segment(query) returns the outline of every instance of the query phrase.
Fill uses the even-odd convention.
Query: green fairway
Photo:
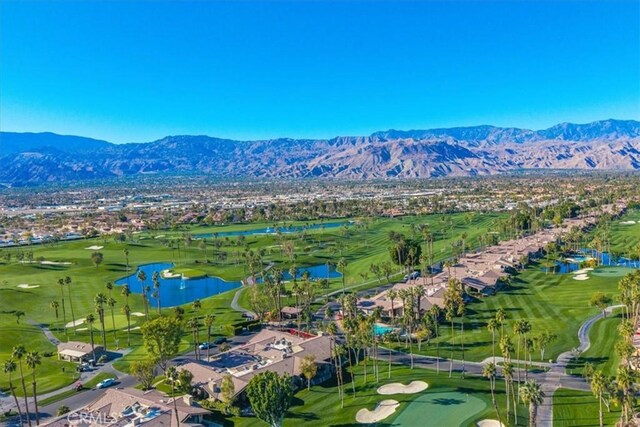
[[[487,327],[487,322],[494,317],[497,310],[501,308],[507,313],[505,331],[511,335],[514,322],[520,319],[527,319],[532,325],[531,335],[547,330],[558,337],[546,349],[544,362],[554,358],[560,353],[571,349],[579,344],[577,333],[580,326],[588,317],[598,313],[597,309],[588,305],[593,292],[601,291],[613,296],[617,293],[618,278],[604,277],[592,277],[585,281],[574,280],[572,274],[545,274],[537,262],[514,277],[511,286],[494,296],[482,298],[468,304],[464,328],[465,356],[467,360],[480,361],[491,355],[492,336]],[[445,357],[451,356],[451,329],[447,322],[443,322],[439,329],[440,338],[432,341],[428,346],[423,345],[423,354],[436,355],[436,343],[440,342],[440,356]],[[456,329],[456,345],[453,349],[454,358],[462,359],[460,344],[460,318],[453,323]],[[540,353],[536,352],[531,355],[534,361],[540,360]],[[402,345],[396,348],[405,349]]]
[[[592,393],[574,390],[564,389],[560,388],[555,393],[553,397],[553,415],[554,427],[562,427],[577,426],[584,427],[599,426],[599,417],[598,402]],[[604,418],[604,424],[608,426],[614,426],[621,416],[620,408],[612,404],[610,413],[603,404]]]
[[[405,366],[393,365],[391,379],[387,379],[386,364],[380,364],[380,382],[376,383],[370,371],[368,383],[364,385],[361,366],[356,367],[356,397],[352,395],[350,382],[345,383],[345,403],[342,409],[336,385],[332,380],[320,385],[311,387],[310,391],[303,389],[295,395],[293,404],[284,420],[284,426],[297,426],[301,424],[312,427],[349,426],[361,425],[355,421],[356,413],[363,408],[373,409],[379,401],[390,399],[398,401],[400,405],[394,414],[375,425],[390,426],[394,425],[407,427],[420,426],[474,426],[477,421],[497,418],[491,403],[489,381],[479,377],[467,376],[463,379],[457,376],[449,379],[445,373],[438,375],[433,370],[421,369],[412,370]],[[427,381],[429,389],[417,394],[381,395],[376,391],[379,386],[393,382],[408,383],[413,380]],[[251,417],[230,417],[215,419],[226,427],[233,426],[239,427],[267,425]],[[507,412],[502,381],[497,381],[496,399],[503,415]],[[518,404],[518,425],[528,425],[527,410],[522,404]]]
[[[73,313],[78,321],[93,313],[96,318],[93,328],[95,342],[100,345],[102,327],[95,312],[94,296],[99,292],[115,299],[114,315],[116,335],[114,339],[110,307],[104,307],[107,348],[125,347],[127,339],[127,322],[122,310],[125,303],[120,286],[115,286],[110,296],[105,284],[130,274],[141,264],[160,262],[175,263],[173,271],[189,277],[198,277],[204,274],[234,281],[244,279],[249,273],[243,254],[248,250],[261,254],[263,265],[273,264],[287,272],[293,261],[283,250],[283,242],[292,242],[295,249],[295,262],[298,267],[336,263],[342,256],[347,260],[346,286],[368,283],[364,288],[381,284],[369,271],[370,264],[388,261],[388,232],[401,232],[408,236],[417,233],[416,225],[428,224],[435,237],[434,256],[436,261],[450,256],[452,242],[466,232],[469,246],[477,245],[479,237],[486,233],[503,214],[477,214],[470,216],[463,214],[421,216],[394,219],[384,218],[364,221],[356,220],[355,226],[311,229],[289,234],[252,235],[233,237],[207,238],[203,247],[196,239],[189,241],[183,234],[212,233],[274,227],[272,223],[235,225],[220,227],[193,227],[178,231],[148,231],[133,236],[133,240],[122,242],[105,237],[46,245],[4,249],[0,252],[10,254],[10,259],[0,256],[0,360],[7,360],[14,343],[23,342],[28,351],[52,352],[55,356],[45,358],[38,369],[39,389],[43,393],[74,382],[73,366],[56,360],[54,347],[37,328],[26,324],[30,322],[48,326],[58,339],[90,342],[88,325],[82,324],[64,330],[64,325],[70,322]],[[195,313],[190,304],[185,305],[185,318],[215,314],[214,336],[232,334],[235,326],[243,321],[242,314],[229,309],[235,290],[216,296],[202,299],[202,309]],[[140,329],[145,317],[131,316],[131,353],[115,363],[117,368],[126,369],[131,361],[145,357]],[[128,298],[132,314],[145,311],[141,295],[133,294]],[[103,261],[96,268],[90,256],[95,250],[103,253]],[[51,301],[60,301],[64,291],[65,311],[60,305],[57,319]],[[326,293],[342,288],[341,279],[332,279]],[[186,351],[191,345],[191,333],[186,330],[181,348]],[[69,276],[72,280],[71,285],[59,286],[57,280]],[[7,389],[7,377],[0,372],[0,389]],[[15,311],[24,311],[20,326],[16,324]],[[26,254],[32,251],[33,262],[23,263],[18,260],[28,260]],[[245,291],[240,304],[248,307]],[[156,307],[150,307],[151,317],[156,316]],[[203,326],[200,331],[201,340],[206,334]],[[164,308],[163,313],[172,313],[172,309]],[[304,225],[303,221],[285,225]],[[38,287],[19,288],[19,284]],[[125,247],[129,252],[127,261],[124,251]],[[285,299],[285,303],[292,303],[293,299]],[[101,249],[87,249],[95,246]]]
[[[571,363],[567,368],[569,373],[578,374],[582,374],[583,367],[587,362],[592,364],[594,368],[602,370],[604,374],[613,377],[620,362],[620,358],[615,351],[615,345],[621,339],[617,329],[622,319],[622,314],[619,310],[617,313],[595,323],[592,328],[589,335],[591,341],[591,345],[587,351],[581,354],[579,358]]]
[[[601,277],[621,278],[631,271],[631,269],[623,267],[609,266],[603,266],[596,269],[590,272],[590,275]]]
[[[438,392],[422,393],[408,404],[404,410],[394,419],[393,425],[403,427],[423,426],[427,427],[456,426],[473,425],[472,421],[477,420],[478,414],[484,411],[487,407],[487,402],[478,397],[457,391],[442,391]],[[430,414],[426,418],[425,414]]]

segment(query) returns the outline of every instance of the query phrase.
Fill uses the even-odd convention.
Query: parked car
[[[211,343],[205,342],[206,343],[202,343],[197,347],[201,350],[206,350],[210,348],[211,347]]]
[[[84,372],[89,371],[91,370],[91,366],[87,363],[81,363],[76,368],[78,372]]]
[[[116,380],[115,378],[108,378],[100,382],[96,385],[96,388],[100,389],[109,387],[115,384]]]
[[[214,340],[214,344],[217,345],[227,342],[227,338],[225,337],[219,337]]]

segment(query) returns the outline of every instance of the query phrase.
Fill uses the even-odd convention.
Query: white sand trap
[[[145,315],[144,313],[138,312],[131,312],[133,313],[129,313],[133,316],[140,317],[144,317]]]
[[[40,264],[49,265],[70,265],[73,263],[69,262],[65,262],[49,261],[41,261]]]
[[[161,276],[166,279],[179,278],[181,277],[181,274],[176,273],[172,273],[170,270],[164,270],[161,272]]]
[[[394,413],[399,405],[398,401],[394,400],[384,400],[379,402],[375,409],[371,411],[365,408],[359,410],[356,415],[356,422],[364,424],[369,424],[378,422],[386,418]]]
[[[428,384],[423,381],[413,381],[407,385],[404,385],[400,383],[393,383],[387,384],[382,386],[377,389],[378,394],[384,395],[405,394],[411,394],[418,393],[428,388]]]
[[[156,239],[158,239],[166,237],[165,235],[159,235],[157,236],[153,237]]]
[[[136,326],[136,327],[131,328],[131,331],[136,330],[142,329],[141,328],[140,326]],[[127,328],[123,329],[126,330],[126,329]]]
[[[22,284],[18,284],[17,286],[18,288],[27,289],[39,288],[40,286],[41,285],[36,285]]]
[[[625,225],[629,225],[636,224],[636,221],[631,220],[629,221],[624,221],[620,222],[620,224]]]
[[[104,246],[98,246],[95,245],[85,248],[87,250],[100,250],[104,248]]]
[[[499,420],[489,419],[485,419],[476,423],[477,427],[504,427],[504,424],[498,421]]]
[[[78,328],[77,331],[86,331],[89,329],[85,327],[83,328]]]
[[[589,276],[586,274],[578,274],[573,277],[574,280],[584,281],[589,279]]]
[[[69,328],[77,326],[84,323],[85,321],[85,319],[79,319],[72,322],[68,322],[66,325],[67,328]]]
[[[578,270],[577,270],[572,273],[575,275],[583,275],[587,273],[588,271],[592,271],[594,269],[592,268],[586,268]]]

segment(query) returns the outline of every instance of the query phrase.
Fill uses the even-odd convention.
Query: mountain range
[[[526,169],[581,169],[640,170],[640,121],[610,119],[584,124],[564,123],[542,130],[481,126],[406,131],[396,130],[378,131],[368,136],[340,137],[329,139],[281,139],[249,141],[239,141],[203,136],[170,136],[148,143],[113,144],[106,141],[76,136],[66,136],[49,133],[26,133],[0,132],[0,184],[18,186],[86,179],[102,179],[134,174],[195,173],[234,178],[309,178],[313,177],[351,179],[420,178],[455,176],[489,175]]]

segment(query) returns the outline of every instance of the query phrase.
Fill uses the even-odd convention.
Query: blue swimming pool
[[[387,325],[384,325],[376,323],[373,325],[374,333],[376,336],[380,336],[390,332],[394,331],[395,328]]]
[[[160,299],[161,307],[172,307],[188,303],[237,288],[241,286],[241,281],[226,281],[220,278],[207,276],[199,278],[189,279],[184,280],[180,278],[165,279],[160,276]],[[153,291],[153,284],[152,277],[154,272],[162,273],[161,271],[172,268],[175,264],[167,263],[153,263],[139,266],[133,274],[115,281],[115,285],[123,285],[128,284],[132,293],[141,294],[144,285],[151,286],[151,291],[149,294],[150,305],[154,308],[157,304],[156,299],[150,296]],[[146,276],[146,280],[144,284],[137,278],[138,271],[144,271]]]

